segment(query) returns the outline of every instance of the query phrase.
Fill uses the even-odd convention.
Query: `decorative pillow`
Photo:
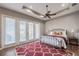
[[[59,35],[63,35],[63,32],[59,32]]]
[[[52,32],[52,35],[63,35],[63,32]]]
[[[58,35],[58,33],[56,32],[53,33],[52,31],[52,35]]]

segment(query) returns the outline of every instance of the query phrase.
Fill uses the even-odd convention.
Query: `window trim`
[[[40,24],[39,22],[29,21],[24,18],[18,18],[18,17],[10,16],[10,15],[4,15],[4,14],[1,14],[1,48],[7,48],[7,47],[16,46],[16,45],[22,44],[27,42],[29,42],[33,40],[28,40],[24,42],[21,42],[19,41],[20,40],[20,32],[19,32],[19,27],[20,25],[19,25],[19,21],[26,21],[26,23],[32,22],[33,24],[38,24],[38,23]],[[4,34],[6,33],[4,31],[5,31],[5,20],[4,19],[5,19],[5,17],[9,17],[15,19],[15,24],[16,26],[15,26],[15,39],[17,39],[16,42],[14,44],[11,44],[7,46],[4,45],[5,35]],[[26,27],[26,30],[28,30],[28,31],[25,32],[29,33],[29,29],[27,29],[27,27]],[[28,37],[28,39],[30,38]],[[16,35],[18,35],[16,36]],[[34,38],[35,39],[35,37]],[[27,26],[27,25],[26,26]],[[29,25],[28,25],[29,26]],[[29,35],[29,34],[28,34]],[[35,36],[35,35],[34,35]]]
[[[5,45],[4,43],[6,42],[4,40],[5,40],[5,28],[7,28],[5,27],[5,22],[7,21],[5,20],[6,17],[12,18],[15,19],[15,26],[16,26],[16,17],[12,17],[12,16],[4,15],[2,14],[2,26],[1,26],[2,29],[1,29],[2,32],[1,34],[3,35],[1,36],[1,42],[2,42],[1,45],[2,48],[7,48],[7,47],[15,46],[16,45],[16,43],[14,43],[9,45]],[[15,29],[15,39],[16,39],[16,29]],[[16,28],[16,27],[15,27]]]

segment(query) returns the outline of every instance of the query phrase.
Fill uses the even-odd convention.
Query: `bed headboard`
[[[67,32],[66,29],[58,28],[54,29],[53,29],[49,31],[49,35],[54,35],[63,36],[67,36]]]
[[[58,28],[50,30],[51,31],[66,31],[66,29]]]

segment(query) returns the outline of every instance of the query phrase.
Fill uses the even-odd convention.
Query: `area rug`
[[[16,48],[16,55],[21,56],[74,56],[74,53],[71,52],[67,50],[53,47],[53,46],[43,43],[40,42],[40,41],[36,41],[34,42],[28,43],[24,45],[17,47]]]

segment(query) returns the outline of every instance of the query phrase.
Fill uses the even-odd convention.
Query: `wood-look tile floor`
[[[7,48],[0,51],[0,56],[16,56],[15,49],[15,47],[10,47],[12,48]],[[73,45],[69,45],[68,50],[70,50],[70,51],[75,53],[76,56],[79,56],[79,46]]]
[[[16,56],[15,47],[10,47],[12,48],[7,48],[0,51],[0,56]]]
[[[79,56],[79,45],[69,45],[68,50],[75,53],[75,56]]]

